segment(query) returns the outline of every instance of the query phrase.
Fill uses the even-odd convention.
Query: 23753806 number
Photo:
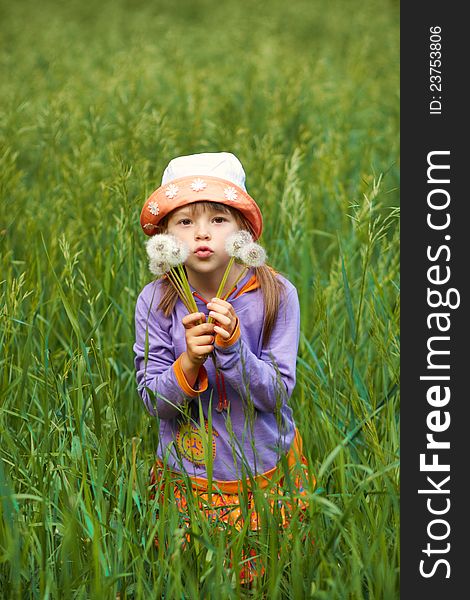
[[[441,42],[442,41],[441,32],[442,31],[440,26],[434,26],[429,29],[430,34],[429,37],[429,68],[429,88],[431,92],[442,92],[442,80],[440,68],[441,68],[441,60],[442,56],[441,51],[442,47]]]

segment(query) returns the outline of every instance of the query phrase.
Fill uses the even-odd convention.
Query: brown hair
[[[264,305],[263,341],[263,346],[267,345],[270,339],[279,310],[281,295],[285,293],[285,286],[271,267],[264,265],[262,267],[253,267],[254,274],[258,281],[262,293]],[[240,228],[253,232],[249,222],[240,212],[233,208],[220,203],[202,201],[188,204],[194,214],[201,209],[204,211],[210,208],[231,214],[236,220]],[[167,278],[162,278],[163,293],[158,308],[164,312],[165,316],[169,316],[174,309],[176,303],[178,298],[178,294]],[[157,233],[161,233],[166,232],[168,221],[172,213],[168,213],[159,223]]]

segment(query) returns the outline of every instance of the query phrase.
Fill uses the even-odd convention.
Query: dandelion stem
[[[178,285],[179,293],[182,299],[187,307],[189,306],[186,289],[184,284],[184,280],[182,280],[178,267],[171,269],[171,273],[173,278],[174,278],[175,283]]]
[[[178,276],[173,267],[167,274],[169,280],[175,289],[178,295],[183,302],[188,312],[191,312],[191,306],[189,306],[187,301],[186,294],[182,286]]]
[[[226,268],[218,289],[216,295],[218,299],[224,288],[229,274],[235,260],[235,256],[232,256],[229,261]],[[209,317],[208,322],[211,323],[215,320],[211,317]]]
[[[198,312],[198,309],[189,285],[189,282],[186,275],[183,265],[178,265],[178,269],[182,280],[186,290],[187,294],[188,301],[193,310],[192,312]]]
[[[235,257],[232,256],[227,266],[217,292],[216,297],[219,298],[225,286],[227,279],[232,267],[235,260]]]
[[[240,274],[237,278],[230,290],[229,289],[225,295],[224,295],[222,299],[226,300],[232,289],[236,287],[238,283],[244,276],[248,270],[248,267],[244,267]]]

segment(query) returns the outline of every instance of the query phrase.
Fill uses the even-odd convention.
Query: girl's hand
[[[214,332],[220,335],[225,340],[229,339],[234,332],[238,319],[233,307],[229,302],[219,298],[213,298],[207,305],[208,309],[210,310],[209,315],[215,322],[214,328]]]
[[[186,346],[186,357],[183,358],[183,370],[186,371],[185,366],[191,371],[196,368],[198,369],[208,356],[214,349],[214,324],[206,322],[206,318],[204,313],[192,313],[187,315],[182,319],[182,323],[185,328]]]

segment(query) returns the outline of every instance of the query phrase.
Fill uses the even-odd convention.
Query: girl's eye
[[[221,223],[226,221],[228,220],[224,217],[214,217],[214,222],[219,223]]]
[[[178,224],[187,225],[191,224],[191,220],[187,218],[184,218],[180,220],[179,219]]]

